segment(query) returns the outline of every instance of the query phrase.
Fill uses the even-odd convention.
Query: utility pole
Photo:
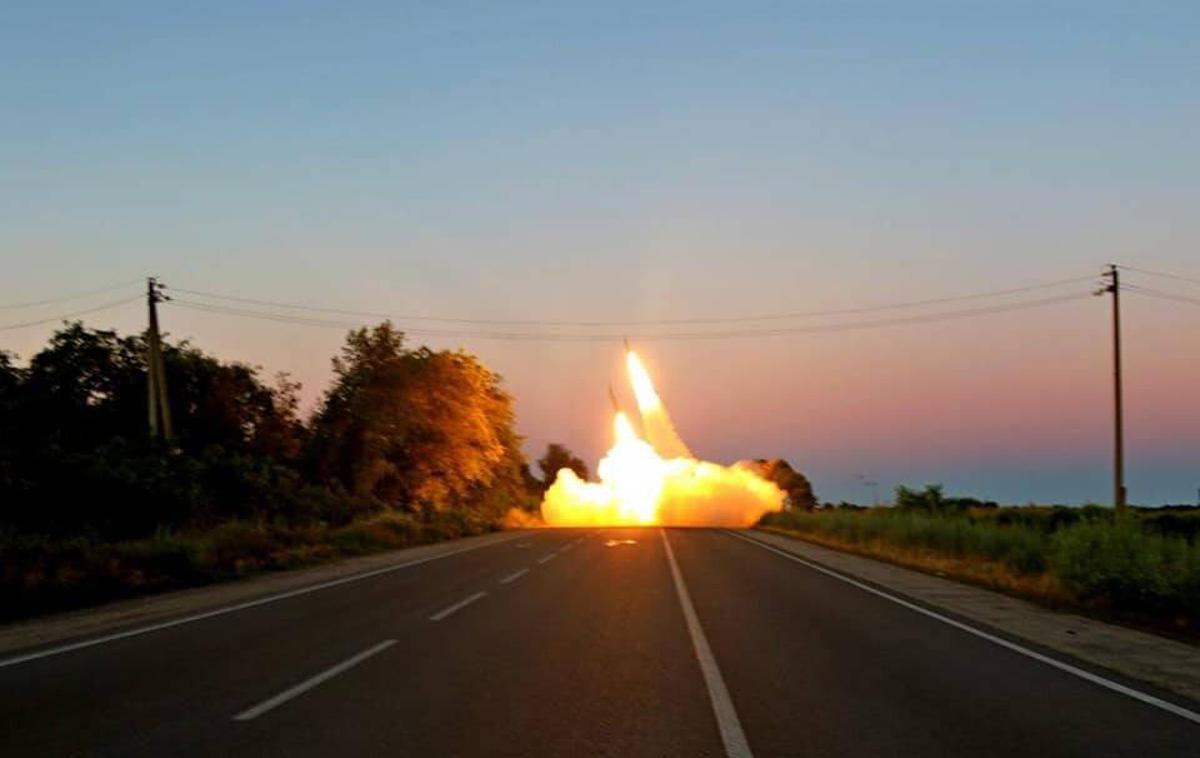
[[[1120,303],[1119,267],[1112,263],[1103,274],[1106,283],[1096,294],[1112,294],[1113,385],[1114,391],[1114,409],[1113,484],[1114,490],[1113,499],[1115,510],[1124,511],[1126,507],[1126,489],[1124,480],[1123,407]]]
[[[147,277],[147,298],[149,322],[147,341],[148,352],[147,359],[149,435],[152,441],[161,440],[169,444],[173,439],[173,432],[168,401],[157,312],[157,304],[167,298],[162,293],[163,286],[153,277]]]

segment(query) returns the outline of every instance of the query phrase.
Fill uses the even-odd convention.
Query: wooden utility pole
[[[1103,275],[1107,284],[1096,294],[1110,293],[1112,297],[1112,323],[1114,408],[1113,485],[1114,489],[1113,500],[1115,508],[1119,511],[1124,511],[1127,505],[1124,477],[1123,409],[1122,361],[1121,346],[1120,294],[1119,270],[1117,264],[1110,264]]]
[[[153,276],[147,279],[147,298],[149,322],[147,341],[148,352],[147,359],[149,433],[152,440],[170,443],[174,438],[168,401],[157,313],[157,304],[166,297],[161,293],[162,287]]]

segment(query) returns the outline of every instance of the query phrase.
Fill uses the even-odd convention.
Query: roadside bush
[[[499,527],[468,512],[437,513],[424,520],[410,513],[387,511],[344,525],[268,523],[244,520],[224,522],[206,530],[180,532],[161,527],[149,538],[112,542],[86,537],[59,538],[8,531],[0,532],[0,621],[154,592],[205,584],[259,572],[293,568],[339,557],[413,546],[461,536],[486,533]]]
[[[1184,597],[1189,579],[1189,562],[1195,564],[1195,548],[1180,538],[1170,538],[1146,532],[1134,517],[1126,516],[1110,522],[1086,521],[1055,534],[1053,566],[1057,574],[1084,599],[1100,600],[1122,610],[1176,610],[1187,604]]]
[[[1049,538],[1039,530],[1012,526],[1001,526],[988,520],[974,520],[958,514],[937,515],[928,513],[882,509],[859,511],[838,509],[813,512],[789,511],[767,515],[761,523],[810,534],[818,534],[853,545],[865,546],[883,544],[914,551],[927,551],[955,558],[980,557],[999,562],[1017,572],[1029,574],[1045,571]]]
[[[919,509],[824,510],[815,512],[788,511],[766,515],[761,525],[778,527],[868,552],[904,551],[920,565],[922,556],[984,562],[1000,566],[1018,576],[1051,578],[1080,602],[1170,618],[1200,615],[1200,544],[1172,532],[1189,527],[1192,514],[1176,514],[1167,529],[1157,522],[1161,515],[1134,512],[1118,516],[1109,508],[1030,507],[1024,508],[972,509],[965,513]]]
[[[413,543],[408,540],[406,535],[399,533],[387,524],[379,521],[361,521],[331,531],[329,535],[329,543],[341,553],[354,555],[407,546]]]
[[[95,553],[110,556],[110,560],[120,564],[125,571],[141,578],[142,583],[162,583],[193,584],[203,582],[209,578],[212,565],[211,557],[202,542],[175,534],[170,529],[160,528],[153,538],[114,544],[110,552],[101,545],[94,549]]]

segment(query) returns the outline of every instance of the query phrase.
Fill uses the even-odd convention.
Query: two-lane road
[[[542,530],[314,591],[80,648],[0,664],[0,755],[567,755],[676,756],[769,755],[1194,755],[1200,742],[1200,724],[783,557],[740,534],[724,530]]]

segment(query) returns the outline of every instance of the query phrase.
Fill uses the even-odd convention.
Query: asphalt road
[[[919,756],[1196,755],[1200,750],[1200,725],[780,556],[732,532],[646,529],[546,530],[300,596],[0,667],[0,755],[301,755]]]

